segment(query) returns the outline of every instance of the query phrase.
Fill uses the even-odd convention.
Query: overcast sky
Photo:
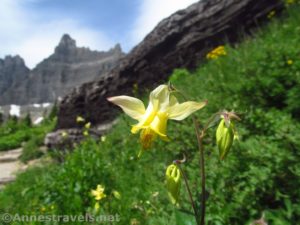
[[[53,53],[55,47],[64,33],[70,34],[77,42],[77,46],[82,46],[89,47],[93,50],[107,50],[114,46],[116,43],[120,43],[124,51],[128,52],[131,48],[137,44],[154,28],[157,23],[177,10],[185,8],[198,0],[0,0],[0,59],[7,55],[14,55],[18,54],[24,58],[27,66],[32,68],[39,62]]]

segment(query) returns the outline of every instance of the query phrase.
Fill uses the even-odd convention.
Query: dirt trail
[[[6,184],[15,180],[15,176],[16,172],[22,170],[22,169],[24,166],[18,159],[22,152],[22,149],[21,148],[17,149],[3,152],[0,152],[0,187]]]

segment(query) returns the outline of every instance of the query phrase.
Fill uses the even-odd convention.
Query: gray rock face
[[[25,65],[24,61],[19,55],[13,57],[11,56],[7,56],[3,59],[0,59],[0,102],[1,102],[3,94],[9,90],[12,89],[17,86],[21,85],[24,81],[28,79],[30,70]]]
[[[0,64],[0,77],[2,70],[7,72],[5,76],[8,79],[3,79],[3,85],[1,85],[2,79],[0,78],[0,90],[1,96],[0,101],[0,105],[16,104],[21,105],[36,103],[53,102],[59,97],[63,97],[73,88],[86,82],[92,81],[106,73],[118,64],[123,55],[120,45],[118,45],[106,52],[91,51],[89,48],[80,48],[76,47],[76,42],[69,35],[65,34],[56,48],[54,54],[41,62],[31,71],[23,69],[22,71],[19,66],[15,75],[13,75],[13,69],[2,69]],[[16,62],[14,63],[18,66],[22,62]],[[10,81],[13,85],[8,85]]]
[[[116,107],[109,103],[106,99],[108,97],[122,94],[132,95],[133,85],[138,84],[139,89],[146,87],[152,88],[157,84],[165,81],[175,68],[179,68],[183,67],[191,69],[195,68],[203,59],[208,52],[219,45],[226,43],[236,43],[244,36],[249,33],[262,22],[268,21],[267,14],[273,10],[280,12],[283,8],[283,2],[279,0],[203,0],[192,5],[184,10],[179,11],[160,22],[153,31],[122,60],[120,66],[114,69],[108,74],[100,78],[95,82],[86,83],[79,88],[75,89],[63,99],[60,106],[58,118],[58,128],[67,128],[76,127],[75,119],[77,115],[81,115],[93,124],[100,124],[112,120],[116,115]]]

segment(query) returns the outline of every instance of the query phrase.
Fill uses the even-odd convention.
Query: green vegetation
[[[263,215],[268,222],[275,225],[296,224],[300,222],[300,132],[300,94],[300,22],[299,6],[295,6],[288,10],[288,17],[281,21],[275,20],[254,38],[246,40],[236,48],[225,46],[226,54],[203,64],[198,70],[192,73],[185,70],[176,70],[170,79],[175,86],[185,92],[191,99],[201,101],[208,98],[208,105],[196,114],[200,123],[210,115],[223,109],[239,111],[242,120],[237,126],[240,138],[240,142],[235,142],[228,157],[223,161],[218,161],[218,151],[215,144],[215,127],[211,129],[209,135],[204,139],[205,145],[207,176],[207,224],[225,225],[230,224],[247,224]],[[144,153],[141,159],[136,159],[140,148],[137,135],[130,134],[130,126],[133,122],[121,114],[119,122],[104,139],[95,141],[88,138],[71,153],[67,155],[64,163],[48,165],[42,168],[33,168],[18,176],[17,180],[0,192],[0,211],[4,212],[35,215],[46,214],[64,215],[95,214],[94,210],[95,201],[90,192],[100,184],[104,186],[106,197],[100,200],[99,214],[120,214],[121,224],[143,224],[156,225],[175,224],[180,221],[180,225],[193,224],[193,217],[175,209],[168,200],[164,184],[165,169],[175,158],[181,158],[184,151],[189,162],[184,168],[191,180],[197,180],[192,186],[193,192],[200,187],[197,146],[191,119],[180,122],[170,122],[168,132],[171,142],[156,141],[152,149]],[[181,194],[181,208],[191,211],[186,190],[182,185]],[[121,199],[115,198],[113,193],[116,189],[121,195]],[[45,224],[32,222],[29,224]]]
[[[43,153],[40,149],[41,146],[43,146],[44,142],[45,135],[49,132],[51,127],[48,126],[47,128],[40,133],[35,135],[35,136],[30,137],[30,139],[24,144],[22,154],[19,159],[23,162],[27,162],[27,161],[41,157],[43,154]]]
[[[8,119],[8,121],[4,123],[0,126],[0,151],[4,151],[13,149],[18,148],[22,146],[22,143],[24,143],[32,139],[32,138],[37,139],[38,137],[42,140],[47,133],[53,129],[55,122],[54,120],[47,119],[37,126],[33,126],[31,123],[30,119],[27,115],[23,120],[18,121],[18,119],[14,117]]]

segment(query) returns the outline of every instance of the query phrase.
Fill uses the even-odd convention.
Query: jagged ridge
[[[53,54],[37,65],[33,70],[29,70],[26,66],[23,59],[19,56],[12,57],[8,56],[3,60],[0,59],[0,105],[16,104],[21,105],[36,103],[50,102],[54,102],[58,97],[62,97],[68,93],[71,89],[86,82],[92,81],[104,74],[116,66],[124,55],[119,44],[113,48],[106,52],[93,51],[88,48],[80,47],[76,47],[76,41],[66,33],[61,39]]]

